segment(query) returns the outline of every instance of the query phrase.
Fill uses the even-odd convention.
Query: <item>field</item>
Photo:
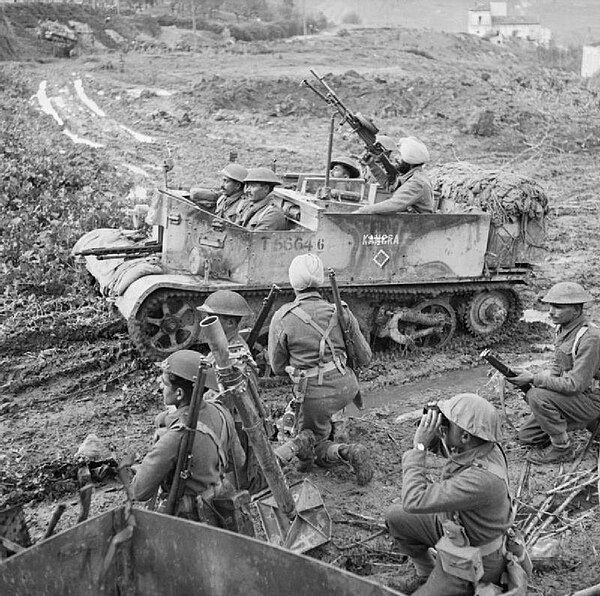
[[[325,76],[352,108],[373,116],[380,129],[395,137],[407,130],[428,142],[435,165],[460,160],[533,177],[545,188],[551,202],[546,251],[523,298],[526,308],[537,308],[536,295],[563,278],[583,283],[598,299],[600,232],[598,199],[600,126],[595,118],[600,101],[596,91],[552,56],[519,46],[496,47],[464,35],[409,29],[356,30],[269,42],[205,43],[199,51],[98,52],[44,63],[3,63],[0,68],[4,98],[2,221],[2,278],[4,289],[0,302],[0,488],[4,504],[24,502],[33,538],[40,539],[57,502],[68,505],[58,531],[76,523],[78,499],[73,475],[75,451],[89,433],[97,434],[118,459],[130,451],[142,457],[150,445],[153,419],[161,406],[154,366],[138,358],[122,322],[74,265],[68,251],[78,234],[95,227],[128,226],[126,210],[164,184],[162,164],[169,153],[176,165],[169,175],[170,186],[213,185],[232,151],[238,151],[240,163],[253,166],[277,164],[278,172],[322,169],[325,165],[329,109],[299,84],[312,67]],[[378,469],[370,486],[357,488],[348,469],[318,470],[312,475],[335,522],[333,541],[311,555],[390,586],[409,569],[386,536],[347,548],[367,537],[400,493],[402,452],[412,444],[413,422],[395,423],[396,416],[414,411],[430,400],[474,389],[498,404],[497,383],[477,357],[482,346],[460,339],[440,353],[378,354],[365,377],[366,412],[350,411],[348,433],[369,447]],[[540,562],[530,584],[530,594],[562,595],[600,582],[598,496],[594,487],[574,499],[555,530],[589,510],[588,516],[558,534],[559,551]],[[539,369],[550,357],[551,329],[542,323],[521,321],[516,330],[493,348],[511,364]],[[523,514],[540,505],[561,471],[557,466],[534,468],[521,496]],[[124,500],[116,479],[98,481],[92,502],[92,515]],[[518,485],[525,455],[508,423],[504,430],[514,486]],[[290,388],[285,383],[269,380],[261,392],[273,414],[281,414]],[[336,132],[336,151],[361,153],[360,143],[347,129]],[[493,113],[495,128],[488,136],[474,135],[472,123],[485,110]],[[515,424],[527,413],[516,391],[508,391],[508,415]],[[188,33],[171,28],[163,31],[167,46]],[[589,435],[581,431],[574,438],[582,449]],[[594,449],[581,465],[584,470],[594,464]],[[589,308],[592,319],[600,320],[596,303]],[[59,120],[41,111],[50,104]]]

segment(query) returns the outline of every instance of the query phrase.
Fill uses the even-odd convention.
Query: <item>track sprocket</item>
[[[466,305],[462,314],[465,325],[471,334],[477,336],[486,337],[492,335],[500,330],[510,320],[514,301],[509,293],[503,291],[494,290],[479,292],[472,296]]]
[[[142,355],[150,359],[161,360],[167,357],[172,353],[182,349],[187,349],[197,341],[201,316],[196,307],[202,304],[204,295],[185,291],[159,290],[147,298],[140,307],[135,316],[128,321],[128,329],[131,337]]]

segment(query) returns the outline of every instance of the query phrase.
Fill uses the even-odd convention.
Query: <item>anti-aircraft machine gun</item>
[[[391,188],[394,184],[398,175],[398,171],[388,156],[388,153],[383,145],[377,141],[377,134],[379,130],[373,122],[359,112],[354,113],[346,106],[327,82],[314,69],[310,69],[311,74],[317,79],[325,91],[323,92],[306,79],[301,81],[301,86],[306,86],[337,111],[342,118],[341,125],[347,123],[359,137],[365,145],[369,159],[374,159],[383,169],[376,168],[372,170],[375,175],[379,175],[378,183],[384,188]]]

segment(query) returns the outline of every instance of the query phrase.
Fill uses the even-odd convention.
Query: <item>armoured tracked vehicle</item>
[[[243,294],[256,313],[273,283],[283,288],[274,309],[294,296],[288,281],[288,265],[296,255],[311,251],[320,255],[326,268],[334,268],[342,296],[359,319],[362,329],[372,339],[406,346],[444,347],[459,326],[475,336],[490,337],[520,315],[520,303],[516,288],[526,283],[545,231],[543,210],[533,217],[524,212],[501,224],[492,223],[492,214],[480,210],[449,214],[442,204],[434,214],[361,215],[352,213],[359,201],[375,202],[381,193],[377,185],[358,179],[328,182],[327,192],[323,192],[323,177],[318,175],[289,175],[283,181],[294,188],[278,187],[274,192],[289,221],[288,231],[251,231],[220,218],[193,203],[184,191],[161,190],[145,220],[153,224],[154,238],[141,240],[137,231],[95,230],[82,237],[73,250],[83,256],[90,272],[127,321],[130,334],[142,355],[159,360],[173,352],[200,342],[199,332],[200,314],[196,308],[216,289],[231,289]],[[268,319],[262,332],[266,338]]]

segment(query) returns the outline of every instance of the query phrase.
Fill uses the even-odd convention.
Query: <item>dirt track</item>
[[[240,162],[257,167],[277,159],[278,170],[308,170],[323,167],[329,115],[326,108],[298,85],[312,67],[327,74],[348,104],[374,117],[382,130],[395,136],[405,129],[427,140],[437,163],[460,159],[488,167],[506,167],[539,180],[551,197],[548,251],[525,298],[529,306],[537,291],[564,277],[583,282],[598,297],[599,211],[595,195],[599,180],[596,147],[600,142],[600,131],[588,117],[599,101],[575,76],[536,65],[533,56],[518,49],[495,49],[481,41],[446,34],[387,31],[355,31],[348,37],[328,36],[266,44],[245,44],[227,49],[206,49],[203,53],[103,55],[25,67],[35,81],[47,80],[47,95],[70,131],[82,139],[102,145],[99,149],[140,185],[149,189],[163,183],[160,167],[168,144],[176,161],[170,184],[212,183],[233,149],[238,150]],[[130,450],[143,455],[149,446],[153,416],[161,406],[152,365],[138,361],[120,320],[105,310],[102,336],[90,332],[87,319],[73,323],[73,337],[63,338],[60,322],[54,332],[63,340],[56,346],[44,342],[42,333],[26,351],[2,358],[6,394],[0,400],[4,473],[26,495],[28,518],[35,538],[40,538],[57,498],[70,506],[58,529],[69,527],[78,515],[73,481],[47,483],[47,478],[71,459],[88,432],[103,438],[118,458]],[[370,446],[379,471],[370,487],[357,488],[348,469],[316,471],[314,478],[336,523],[334,540],[313,555],[392,586],[396,577],[408,568],[384,537],[349,549],[338,548],[366,537],[373,528],[355,513],[380,521],[386,507],[399,498],[401,452],[411,444],[413,423],[394,424],[394,418],[438,397],[465,390],[478,390],[498,404],[494,383],[472,370],[480,347],[458,342],[442,354],[417,354],[405,359],[383,356],[372,366],[365,391],[377,406],[350,420],[350,436]],[[533,577],[531,594],[562,594],[600,581],[596,557],[600,538],[598,511],[561,536],[562,552]],[[495,347],[511,364],[540,366],[549,356],[550,330],[542,325],[521,323],[517,333]],[[557,466],[535,469],[521,500],[528,505],[538,505],[558,473]],[[487,138],[466,133],[474,113],[484,108],[496,112],[497,132]],[[114,480],[100,483],[93,499],[92,514],[124,499]],[[525,452],[514,441],[514,431],[505,427],[513,481],[517,484]],[[281,413],[288,387],[271,382],[263,394],[275,413]],[[594,491],[574,502],[568,516],[574,518],[598,501]],[[361,152],[357,140],[347,131],[337,136],[338,151]],[[517,423],[526,411],[515,391],[508,398],[510,417]],[[80,99],[74,84],[77,79],[105,116],[100,116]],[[576,436],[580,448],[588,437],[582,432]],[[23,336],[16,332],[12,340],[16,348]],[[453,374],[449,383],[445,371],[467,371]],[[419,378],[419,385],[402,385]],[[582,467],[593,463],[590,455]]]

